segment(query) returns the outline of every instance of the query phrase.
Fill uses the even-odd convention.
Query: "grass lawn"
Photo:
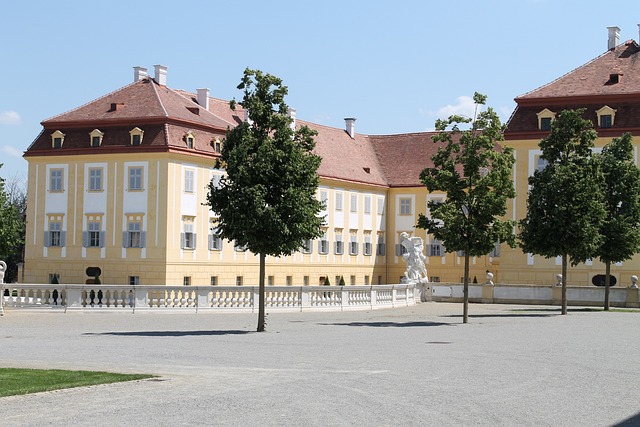
[[[154,375],[132,374],[118,374],[105,372],[83,371],[51,370],[0,368],[0,397],[25,394],[69,388],[100,384],[128,381],[151,378]]]

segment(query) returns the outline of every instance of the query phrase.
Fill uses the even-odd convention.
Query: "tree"
[[[8,282],[14,281],[17,277],[17,264],[23,260],[23,254],[25,227],[26,199],[24,192],[20,192],[16,182],[11,181],[7,187],[5,178],[0,177],[0,260],[5,260],[7,264],[7,271],[5,275],[5,281]]]
[[[568,259],[574,266],[595,256],[601,244],[600,228],[605,216],[601,186],[602,176],[591,150],[597,137],[591,122],[582,117],[584,109],[561,111],[552,123],[550,134],[539,143],[542,153],[541,158],[548,162],[547,166],[529,178],[530,189],[528,195],[526,217],[519,222],[520,229],[519,240],[524,251],[548,258],[562,256],[562,314],[567,314],[566,284]]]
[[[600,229],[602,241],[598,251],[598,256],[605,265],[605,287],[604,310],[609,310],[610,271],[611,263],[621,262],[629,259],[640,250],[640,170],[634,165],[632,138],[631,134],[627,133],[621,137],[613,139],[608,145],[604,147],[599,159],[603,176],[603,185],[604,201],[606,214]]]
[[[247,69],[237,89],[245,91],[240,105],[248,112],[248,120],[227,131],[217,167],[223,167],[226,173],[217,186],[213,181],[209,184],[208,203],[217,216],[215,227],[218,237],[228,239],[260,256],[258,332],[265,331],[264,297],[265,261],[267,255],[276,256],[288,255],[302,247],[304,241],[319,237],[324,219],[318,215],[324,206],[315,196],[319,182],[317,171],[322,158],[312,153],[315,143],[313,136],[317,133],[304,125],[294,130],[284,98],[288,91],[279,78],[259,71]],[[237,103],[233,100],[230,107],[235,110]]]
[[[497,243],[507,242],[512,247],[516,241],[513,234],[514,222],[498,219],[506,214],[506,201],[516,196],[511,177],[511,172],[515,161],[512,148],[499,146],[498,142],[503,140],[503,128],[497,115],[492,108],[478,113],[479,106],[486,104],[486,96],[476,92],[473,99],[476,105],[476,111],[473,119],[454,115],[445,120],[436,120],[438,134],[433,137],[433,142],[441,145],[432,159],[433,167],[426,168],[421,172],[420,179],[430,192],[443,191],[448,195],[443,203],[429,201],[430,218],[420,213],[417,226],[425,229],[444,244],[447,252],[464,251],[464,281],[463,322],[468,324],[469,257],[486,255],[492,251]],[[471,129],[462,131],[458,125],[471,123]]]

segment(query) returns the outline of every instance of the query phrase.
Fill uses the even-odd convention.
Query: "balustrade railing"
[[[28,308],[70,310],[150,310],[223,311],[227,310],[242,311],[257,311],[259,296],[259,286],[212,286],[208,287],[186,286],[142,286],[58,284],[54,285],[28,284],[4,284],[0,293],[2,306],[6,309],[23,309]],[[372,309],[414,305],[415,301],[414,285],[398,284],[393,285],[359,286],[267,286],[265,290],[265,307],[270,310],[295,311]]]

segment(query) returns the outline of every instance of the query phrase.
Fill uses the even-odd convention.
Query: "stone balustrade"
[[[537,304],[544,305],[561,305],[561,287],[554,285],[517,285],[469,284],[469,301],[475,303]],[[567,286],[567,300],[569,305],[580,306],[599,306],[603,304],[605,289],[601,287],[585,286]],[[444,302],[461,302],[463,298],[463,285],[456,283],[430,283],[425,285],[423,290],[424,300]],[[610,287],[610,306],[615,307],[640,308],[640,288],[632,286],[628,287]]]
[[[211,286],[207,287],[185,286],[131,286],[109,285],[43,284],[5,284],[1,290],[2,304],[6,310],[22,309],[77,310],[147,311],[180,310],[197,312],[202,311],[258,311],[259,286]],[[414,284],[397,284],[393,285],[359,286],[266,286],[265,308],[272,311],[311,311],[330,310],[337,311],[378,309],[414,305],[419,298],[416,294]]]

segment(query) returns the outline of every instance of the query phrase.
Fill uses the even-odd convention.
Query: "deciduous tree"
[[[605,287],[604,310],[609,310],[609,294],[611,278],[611,263],[622,262],[629,259],[640,250],[640,171],[634,162],[632,140],[631,134],[627,133],[621,137],[613,139],[603,150],[600,156],[600,163],[603,176],[603,189],[605,209],[605,217],[600,229],[602,241],[598,251],[598,256],[605,265]]]
[[[245,91],[240,105],[248,112],[248,120],[227,131],[218,166],[225,169],[226,173],[217,186],[214,182],[209,183],[208,203],[217,216],[216,231],[219,237],[234,241],[239,246],[244,246],[260,257],[258,332],[265,330],[265,257],[289,255],[302,247],[304,241],[320,237],[323,218],[319,216],[323,204],[315,197],[319,181],[317,173],[321,158],[313,153],[315,132],[304,125],[294,130],[284,99],[288,91],[279,78],[256,70],[246,69],[238,89]],[[232,100],[231,107],[236,109],[236,103]]]
[[[22,261],[25,230],[26,194],[20,190],[19,184],[16,179],[8,182],[0,176],[0,260],[6,261],[7,265],[7,271],[4,278],[6,282],[14,281],[17,277],[17,264]]]
[[[434,166],[423,169],[420,178],[430,192],[446,192],[446,200],[441,203],[430,201],[428,205],[430,216],[419,215],[418,227],[425,229],[444,244],[447,252],[464,251],[463,323],[468,323],[469,257],[486,255],[492,251],[497,243],[507,242],[510,246],[514,244],[514,221],[500,219],[506,214],[506,201],[516,195],[510,175],[515,161],[511,147],[501,147],[498,143],[503,140],[503,128],[497,115],[492,108],[478,113],[479,106],[486,104],[486,96],[475,92],[476,113],[473,119],[455,115],[443,120],[436,120],[437,135],[433,137],[433,142],[440,145],[432,160]],[[461,130],[459,125],[471,123],[471,129]]]
[[[602,177],[597,161],[593,158],[592,147],[597,136],[590,121],[582,117],[584,109],[560,111],[552,123],[550,134],[540,142],[541,156],[548,163],[543,170],[536,171],[529,179],[530,189],[528,195],[526,217],[519,222],[520,229],[519,240],[524,251],[548,258],[562,256],[562,314],[567,314],[566,284],[567,278],[567,265],[569,261],[574,266],[596,256],[602,241],[600,230],[605,215],[602,191]]]

